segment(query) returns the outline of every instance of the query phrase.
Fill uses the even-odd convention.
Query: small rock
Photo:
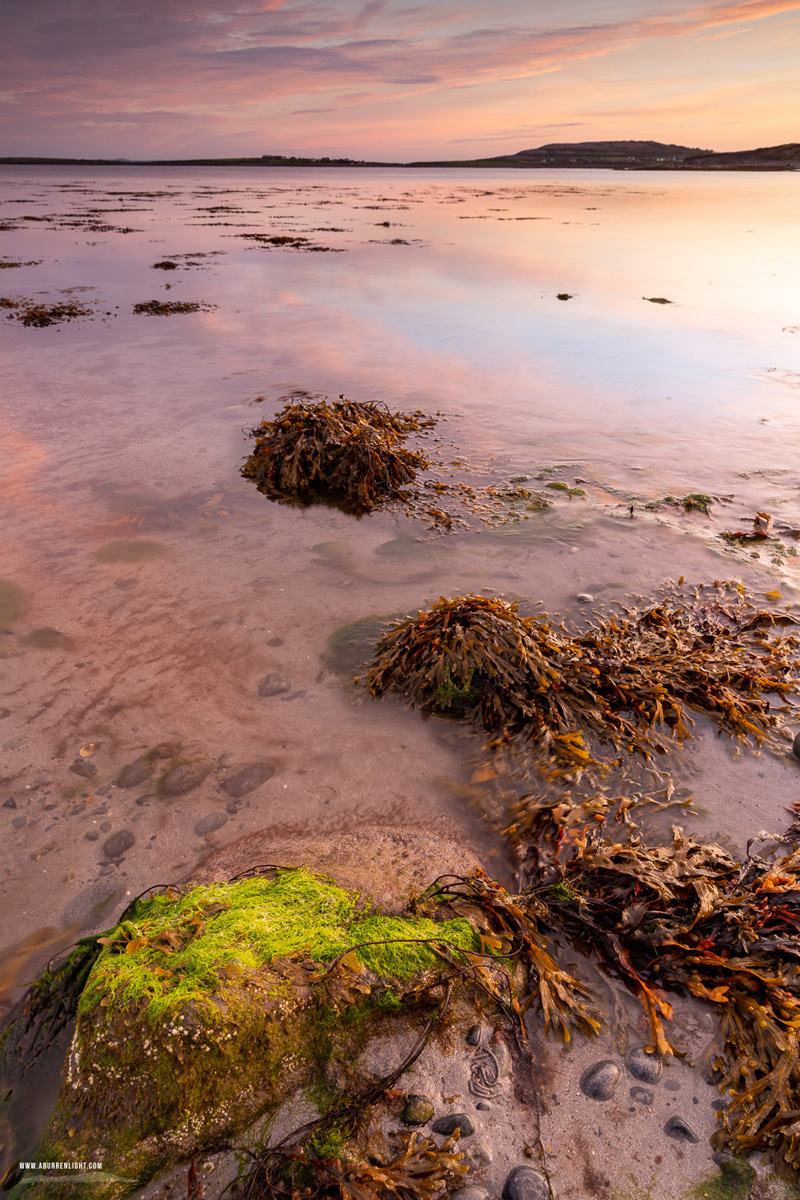
[[[481,1042],[482,1031],[480,1025],[473,1025],[469,1031],[466,1040],[468,1045],[473,1046],[478,1046]]]
[[[550,1200],[550,1190],[546,1179],[542,1173],[530,1166],[520,1166],[512,1170],[507,1178],[502,1191],[502,1200]]]
[[[662,1073],[663,1066],[661,1058],[656,1053],[648,1053],[643,1045],[629,1049],[625,1061],[628,1070],[639,1082],[653,1084],[658,1081]]]
[[[424,1095],[416,1094],[410,1094],[407,1098],[407,1102],[399,1118],[408,1126],[420,1126],[428,1123],[435,1116],[435,1109],[430,1099]]]
[[[278,672],[267,674],[258,686],[258,695],[263,698],[267,698],[291,691],[291,685],[288,681],[285,676]]]
[[[583,603],[589,603],[593,602],[595,598],[593,594],[587,593],[579,593],[576,597],[577,600]]]
[[[11,715],[12,711],[9,707],[0,707],[0,720],[5,719]]]
[[[468,1157],[477,1168],[490,1165],[493,1160],[493,1155],[490,1149],[482,1143],[478,1143],[469,1148]]]
[[[12,819],[12,826],[15,828],[21,828],[26,824],[27,820],[27,816],[20,816]]]
[[[2,807],[12,809],[17,809],[17,803],[13,797],[5,801]]]
[[[680,1084],[676,1080],[668,1079],[664,1084],[665,1090],[672,1093],[680,1091]]]
[[[464,1113],[456,1113],[442,1117],[435,1121],[431,1128],[434,1133],[450,1136],[458,1128],[462,1139],[474,1135],[475,1127],[470,1117]]]
[[[795,736],[793,741],[793,745],[792,749],[795,756],[800,759],[800,731]]]
[[[630,1089],[630,1094],[631,1098],[644,1105],[648,1106],[652,1106],[654,1099],[654,1094],[651,1089],[640,1086],[635,1086]]]
[[[481,1101],[476,1104],[476,1109],[481,1111],[490,1112],[492,1107],[491,1104],[485,1101]]]
[[[664,1133],[669,1137],[679,1141],[697,1144],[700,1140],[698,1136],[687,1122],[682,1118],[678,1116],[673,1116],[666,1123],[664,1127]]]
[[[89,831],[85,836],[86,840],[93,842],[97,841],[99,838],[99,833],[96,831]]]
[[[606,1101],[612,1097],[620,1081],[622,1074],[622,1070],[618,1063],[611,1060],[603,1060],[587,1068],[583,1073],[580,1080],[580,1087],[584,1094],[590,1098],[600,1101]]]
[[[216,812],[210,814],[198,822],[194,828],[194,833],[199,836],[204,836],[216,831],[226,824],[228,820],[228,814],[221,812]]]
[[[112,860],[120,857],[134,845],[135,841],[135,836],[131,831],[125,830],[121,830],[106,840],[102,849],[105,857]]]
[[[143,783],[153,774],[154,766],[149,757],[142,755],[122,769],[116,781],[117,787],[125,789],[136,787]]]
[[[72,763],[69,770],[79,776],[86,778],[91,778],[97,774],[97,766],[92,762],[87,759],[82,759],[78,758]]]
[[[164,796],[173,797],[185,794],[199,786],[208,776],[214,768],[209,761],[199,760],[194,762],[180,765],[174,768],[165,775],[161,784],[161,791]]]
[[[236,799],[243,797],[262,785],[275,775],[275,767],[268,763],[252,763],[242,768],[233,775],[228,777],[222,782],[221,787],[227,794]]]
[[[486,1189],[475,1186],[470,1186],[459,1189],[451,1194],[451,1200],[488,1200],[489,1194]]]

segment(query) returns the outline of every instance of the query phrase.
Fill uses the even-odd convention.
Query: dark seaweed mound
[[[435,423],[420,413],[393,413],[381,405],[370,402],[354,402],[341,397],[336,401],[307,402],[290,400],[273,420],[265,420],[250,432],[255,439],[255,448],[242,469],[243,476],[254,480],[261,491],[272,498],[303,503],[328,500],[353,513],[366,513],[379,505],[400,496],[402,487],[414,480],[417,470],[428,468],[429,462],[422,454],[405,448],[406,435]]]

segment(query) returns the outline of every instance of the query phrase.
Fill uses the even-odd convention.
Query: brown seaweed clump
[[[273,420],[265,420],[251,431],[256,446],[242,469],[243,476],[254,480],[260,490],[274,499],[307,503],[326,499],[354,513],[367,513],[382,503],[402,497],[401,489],[415,478],[416,472],[430,465],[423,455],[403,445],[408,434],[431,426],[436,422],[420,413],[393,413],[377,403],[351,401],[340,395],[338,402],[289,400]]]
[[[135,304],[133,310],[135,314],[166,316],[179,313],[191,313],[201,311],[209,311],[217,306],[202,302],[185,302],[173,301],[165,302],[157,300]]]
[[[674,1053],[662,1020],[673,1016],[664,989],[687,991],[716,1009],[720,1033],[705,1069],[727,1100],[713,1144],[744,1155],[755,1149],[767,1150],[796,1170],[800,1162],[800,850],[773,860],[752,855],[742,864],[717,844],[701,844],[674,827],[671,845],[650,846],[639,833],[622,842],[611,842],[599,828],[563,829],[558,853],[546,867],[540,862],[536,885],[516,903],[534,912],[545,925],[563,930],[594,950],[605,967],[637,994],[649,1020],[654,1052]],[[775,840],[796,842],[800,826],[796,823],[784,837]]]
[[[0,307],[10,309],[8,319],[19,320],[24,326],[41,328],[82,317],[93,316],[91,308],[74,302],[63,302],[51,304],[40,304],[30,301],[16,301],[3,297],[0,301]]]
[[[690,735],[692,708],[706,712],[721,729],[738,739],[779,744],[782,734],[781,713],[770,704],[770,697],[797,694],[797,637],[767,638],[766,630],[788,618],[752,609],[737,591],[733,597],[713,597],[695,604],[676,598],[662,600],[643,611],[601,621],[583,635],[572,636],[543,617],[521,617],[516,604],[474,595],[450,600],[442,598],[428,610],[397,623],[379,642],[366,680],[374,697],[392,689],[403,694],[412,705],[443,713],[460,713],[481,723],[493,748],[512,741],[561,774],[576,774],[599,763],[592,755],[606,744],[624,758],[636,752],[647,758]]]

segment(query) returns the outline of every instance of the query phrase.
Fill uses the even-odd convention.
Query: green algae
[[[732,1157],[721,1162],[720,1173],[704,1177],[691,1190],[689,1194],[693,1200],[747,1200],[756,1179],[756,1171],[747,1161],[741,1158]]]
[[[160,895],[141,903],[139,915],[120,924],[103,939],[105,946],[79,1003],[79,1013],[87,1014],[103,1003],[145,1005],[148,1021],[155,1023],[191,1004],[202,1006],[214,1021],[220,1017],[209,998],[226,980],[254,974],[277,958],[302,953],[315,963],[328,963],[357,943],[428,938],[443,940],[458,949],[475,950],[479,945],[473,928],[465,920],[434,922],[425,918],[391,918],[374,914],[358,915],[356,895],[299,870],[282,872],[274,880],[254,879],[195,888],[179,900]],[[406,981],[435,966],[439,959],[428,946],[399,941],[395,944],[369,946],[358,952],[360,961],[381,978],[391,977]]]

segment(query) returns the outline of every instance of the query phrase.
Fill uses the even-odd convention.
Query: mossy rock
[[[101,1161],[116,1179],[60,1182],[59,1197],[122,1197],[166,1168],[218,1144],[240,1137],[260,1116],[271,1114],[297,1088],[318,1086],[331,1063],[353,1064],[371,1026],[394,1011],[418,1005],[425,988],[452,970],[422,938],[447,943],[449,955],[480,949],[479,935],[466,919],[439,921],[421,917],[390,917],[361,906],[358,895],[301,869],[285,869],[273,876],[197,887],[180,897],[170,892],[141,901],[129,916],[106,935],[79,1000],[76,1029],[66,1061],[58,1102],[35,1155],[39,1161]],[[25,1198],[46,1197],[49,1182],[24,1187]],[[346,951],[342,962],[327,970]]]

